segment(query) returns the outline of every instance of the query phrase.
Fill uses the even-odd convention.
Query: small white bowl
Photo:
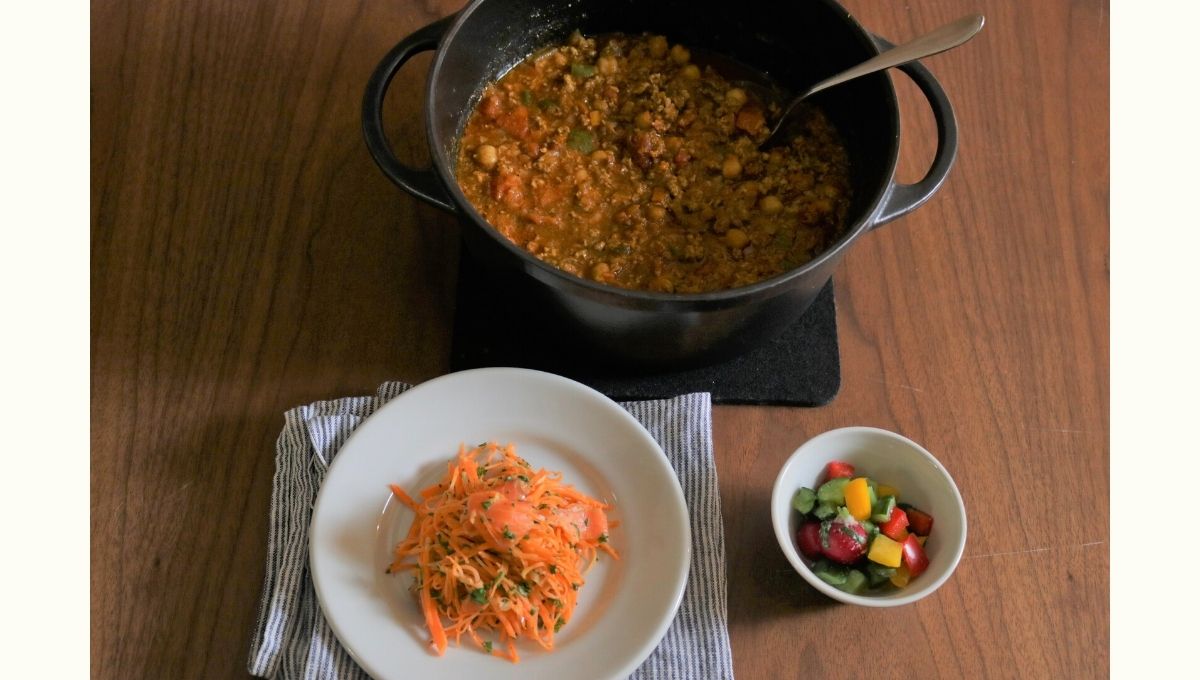
[[[936,458],[921,446],[898,434],[872,427],[847,427],[826,432],[807,441],[792,454],[782,468],[774,485],[771,502],[772,523],[778,543],[795,570],[817,590],[839,601],[863,606],[890,607],[912,603],[934,592],[950,577],[963,554],[967,533],[966,511],[960,494],[951,476]],[[878,593],[850,594],[821,581],[803,560],[796,543],[799,515],[791,506],[791,499],[800,486],[815,489],[827,463],[834,460],[844,461],[854,466],[857,474],[897,488],[900,500],[929,513],[935,520],[925,548],[930,564],[926,571],[904,588],[884,588]]]

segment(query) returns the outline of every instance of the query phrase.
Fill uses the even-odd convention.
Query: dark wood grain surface
[[[988,26],[972,44],[927,61],[954,101],[962,130],[960,160],[945,188],[927,206],[857,243],[836,276],[844,380],[839,397],[824,409],[717,407],[714,426],[730,571],[728,594],[735,669],[738,677],[855,677],[884,668],[888,677],[1098,677],[1108,672],[1108,3],[938,0],[881,3],[853,0],[846,5],[872,31],[901,40],[974,10],[987,14]],[[390,46],[412,30],[457,9],[461,2],[231,2],[227,0],[116,0],[92,4],[92,315],[91,649],[93,676],[107,678],[243,677],[262,582],[274,442],[285,408],[312,400],[370,392],[383,379],[423,380],[446,371],[459,235],[453,219],[402,194],[380,175],[363,148],[357,112],[367,74]],[[971,519],[966,553],[954,577],[931,598],[894,611],[838,606],[808,587],[789,569],[771,534],[766,500],[779,465],[801,441],[824,430],[854,423],[904,432],[936,453],[958,481]],[[405,67],[392,91],[388,124],[401,155],[418,162],[424,154],[418,114],[427,55]],[[932,118],[913,86],[897,75],[904,116],[902,180],[919,178],[934,149]]]

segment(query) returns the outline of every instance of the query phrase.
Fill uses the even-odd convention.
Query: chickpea
[[[592,127],[596,127],[600,125],[602,119],[602,115],[600,111],[596,110],[592,110],[589,115],[589,121]]]
[[[650,219],[656,222],[662,221],[666,216],[666,209],[660,205],[652,205],[647,208],[647,213]]]
[[[658,204],[665,204],[668,198],[668,194],[666,190],[661,187],[656,187],[652,190],[651,201]]]
[[[677,44],[670,49],[670,56],[671,60],[680,65],[687,64],[690,60],[690,54],[689,50],[681,45]]]
[[[597,65],[599,72],[605,75],[612,75],[616,73],[618,68],[617,60],[613,57],[609,56],[602,56],[597,60]]]
[[[681,69],[680,73],[683,78],[687,80],[698,80],[700,77],[700,70],[695,64],[688,64]]]
[[[722,165],[722,175],[728,179],[734,179],[740,177],[742,170],[742,165],[738,158],[733,155],[729,155],[725,159]]]
[[[724,238],[726,245],[732,249],[739,250],[745,247],[749,242],[749,236],[741,229],[734,228],[727,231]]]
[[[668,48],[668,43],[665,37],[658,35],[649,38],[649,49],[652,57],[659,58],[663,57],[666,53]]]
[[[608,160],[609,156],[608,152],[604,150],[595,150],[591,155],[591,160],[598,162],[603,162]]]
[[[781,201],[778,197],[771,195],[761,198],[760,207],[765,214],[777,214],[782,210],[783,206]]]
[[[478,164],[485,169],[490,169],[494,167],[498,160],[498,153],[495,146],[488,144],[483,144],[476,148],[475,158]]]
[[[729,90],[725,93],[725,102],[730,108],[739,109],[747,102],[747,95],[743,89],[734,87]]]
[[[590,177],[586,169],[580,168],[575,172],[574,177],[576,181],[581,183],[587,181]]]
[[[604,280],[610,277],[611,270],[609,265],[605,262],[598,262],[591,267],[591,275],[593,279],[600,281]]]
[[[652,117],[649,111],[642,111],[634,119],[635,124],[638,128],[647,129],[651,126],[652,121]]]
[[[837,198],[840,194],[840,190],[835,186],[828,184],[818,185],[817,190],[825,196],[831,198]]]

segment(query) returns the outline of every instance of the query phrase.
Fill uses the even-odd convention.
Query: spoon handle
[[[985,20],[983,15],[973,14],[962,18],[906,43],[886,51],[862,63],[814,85],[797,99],[803,99],[825,89],[855,78],[949,50],[967,41],[982,29]]]

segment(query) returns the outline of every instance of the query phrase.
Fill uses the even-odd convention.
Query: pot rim
[[[712,303],[740,302],[746,298],[763,297],[790,282],[835,261],[851,243],[876,226],[875,218],[888,195],[896,186],[894,179],[899,157],[900,111],[894,85],[889,72],[881,72],[886,82],[885,98],[894,132],[886,154],[887,178],[875,191],[863,214],[835,243],[805,264],[772,277],[745,286],[701,293],[667,293],[624,288],[600,283],[567,272],[525,251],[494,228],[475,208],[462,191],[455,176],[450,171],[451,164],[446,152],[435,138],[434,94],[446,56],[444,46],[450,44],[475,10],[487,0],[472,0],[456,17],[439,41],[426,83],[425,128],[433,165],[459,211],[460,217],[466,217],[501,246],[523,263],[526,272],[548,284],[568,286],[585,291],[592,297],[610,298],[651,303],[657,307],[687,306],[692,303],[707,307]],[[818,0],[847,22],[862,44],[874,56],[881,52],[878,42],[851,13],[834,0]],[[473,96],[486,85],[480,82]],[[530,55],[545,46],[535,46]]]

